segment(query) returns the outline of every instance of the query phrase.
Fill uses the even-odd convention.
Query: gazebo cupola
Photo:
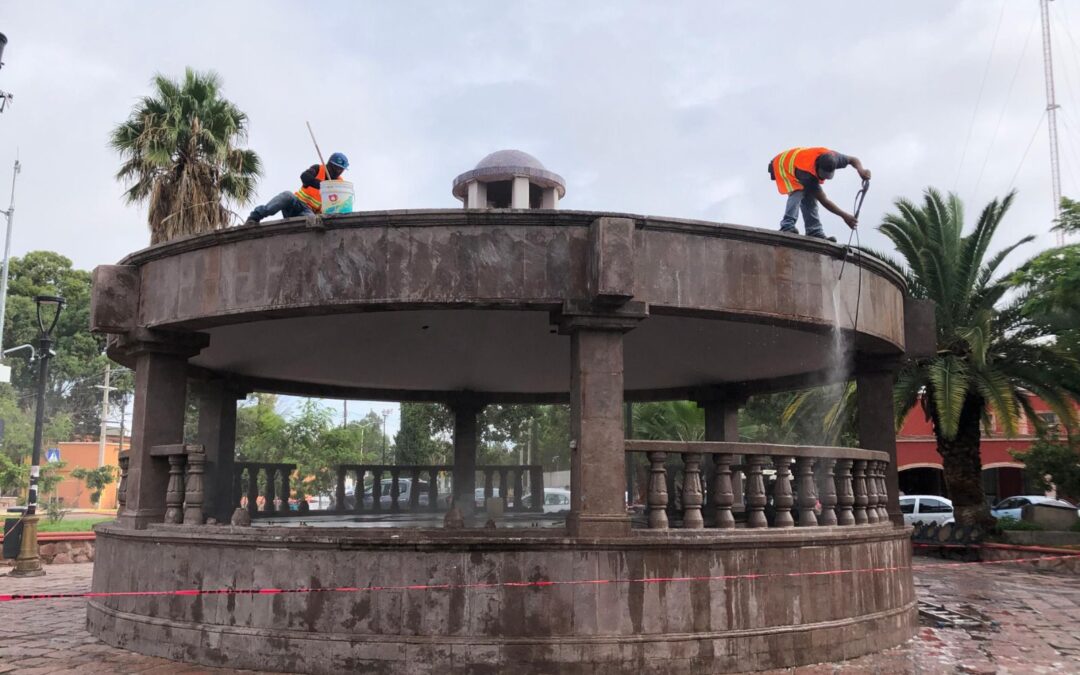
[[[562,177],[546,169],[540,161],[527,153],[512,148],[491,153],[478,162],[473,170],[463,173],[454,179],[452,191],[454,196],[462,201],[467,209],[509,208],[518,209],[556,209],[560,200],[565,194],[565,183]]]

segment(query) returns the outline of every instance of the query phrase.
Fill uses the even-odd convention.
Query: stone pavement
[[[916,556],[916,585],[920,598],[987,622],[980,627],[967,629],[923,625],[915,639],[902,646],[840,664],[825,664],[772,672],[776,675],[934,673],[1005,674],[1080,673],[1080,578],[1052,572],[1039,572],[1022,563],[933,568],[941,560]],[[85,632],[85,601],[76,599],[0,603],[0,672],[27,675],[54,673],[210,673],[247,672],[187,666],[163,659],[147,657],[106,646]],[[0,592],[81,592],[89,589],[92,564],[47,566],[48,576],[31,579],[0,578]]]

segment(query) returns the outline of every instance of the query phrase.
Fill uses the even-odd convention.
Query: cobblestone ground
[[[1059,573],[1034,571],[1023,563],[953,567],[926,567],[942,561],[918,557],[915,579],[920,599],[987,622],[980,627],[965,629],[924,624],[914,640],[900,647],[839,664],[827,664],[777,671],[772,675],[932,673],[1005,674],[1080,673],[1080,578]],[[159,658],[146,657],[106,646],[85,632],[84,600],[67,600],[0,603],[0,672],[27,675],[54,673],[208,673],[247,672],[192,667]],[[0,578],[0,592],[81,592],[89,589],[92,564],[48,565],[46,577],[27,579]]]

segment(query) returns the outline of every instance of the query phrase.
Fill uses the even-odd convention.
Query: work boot
[[[246,226],[249,225],[255,225],[259,224],[260,221],[250,217],[242,224]]]
[[[821,239],[826,240],[832,243],[837,243],[837,238],[830,236],[826,236],[823,232],[819,234],[807,234],[808,237]]]

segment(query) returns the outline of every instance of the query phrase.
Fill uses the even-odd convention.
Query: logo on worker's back
[[[61,461],[60,448],[48,448],[46,451],[46,461],[50,463],[55,463]]]

